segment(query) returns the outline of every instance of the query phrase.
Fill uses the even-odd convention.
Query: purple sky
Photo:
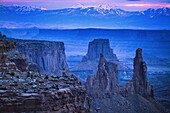
[[[128,10],[141,10],[152,7],[170,7],[170,0],[0,0],[0,4],[3,5],[27,5],[43,7],[49,9],[55,9],[64,8],[68,7],[77,6],[77,4],[82,4],[86,6],[92,6],[105,5],[109,4],[111,6],[116,7],[114,6]]]

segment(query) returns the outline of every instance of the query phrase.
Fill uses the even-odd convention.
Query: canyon
[[[79,112],[85,113],[106,112],[111,113],[114,111],[120,113],[125,111],[128,113],[140,113],[144,112],[149,113],[151,112],[156,113],[160,112],[165,113],[166,111],[164,107],[155,101],[154,91],[154,87],[150,85],[149,81],[147,77],[147,68],[146,64],[143,60],[142,49],[136,49],[136,55],[134,59],[134,64],[133,75],[132,80],[128,81],[124,87],[119,82],[119,73],[120,69],[127,69],[118,67],[123,67],[119,61],[116,55],[111,48],[108,39],[96,39],[89,43],[89,50],[80,63],[85,63],[91,61],[92,66],[96,66],[93,71],[92,75],[88,76],[86,85],[86,89],[81,85],[80,78],[78,78],[72,73],[68,70],[68,66],[66,62],[64,43],[62,42],[37,41],[31,40],[22,40],[18,39],[2,38],[1,41],[1,52],[0,56],[3,60],[1,63],[3,67],[0,67],[1,73],[0,83],[4,85],[0,85],[1,94],[1,98],[0,102],[3,107],[0,108],[2,112],[11,112],[15,111],[26,112],[35,112],[33,111],[42,112]],[[54,69],[52,67],[51,70],[41,68],[43,61],[37,59],[43,58],[48,61],[49,59],[49,57],[44,57],[42,56],[52,56],[50,63],[55,61],[59,66],[55,68],[57,71],[50,71]],[[55,51],[53,50],[51,45],[53,45],[56,50],[56,54],[54,56]],[[29,107],[27,107],[29,103],[34,103]],[[135,103],[140,103],[140,106],[136,106]],[[53,66],[48,64],[47,61],[46,65]],[[11,110],[6,108],[11,107]],[[48,51],[48,48],[52,50]],[[84,67],[82,65],[78,67]]]

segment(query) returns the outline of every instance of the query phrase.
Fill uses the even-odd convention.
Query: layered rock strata
[[[15,63],[9,61],[11,60],[8,58],[7,52],[15,48],[16,44],[15,42],[11,42],[6,40],[6,36],[5,38],[0,35],[0,71],[2,72],[6,72],[10,70],[16,70],[17,68]]]
[[[16,50],[16,43],[12,41],[7,39],[8,38],[2,38],[1,36],[0,43],[0,71],[5,72],[14,71],[18,70],[23,72],[26,71],[30,71],[39,72],[39,69],[36,64],[30,63],[28,63],[26,57],[20,52]],[[33,66],[34,66],[34,69],[30,67]]]
[[[28,71],[28,63],[26,57],[20,52],[16,50],[16,48],[13,49],[7,52],[8,59],[12,62],[14,62],[19,70],[22,71]]]
[[[12,73],[7,73],[1,76],[0,79],[1,84],[0,85],[0,109],[1,113],[6,113],[6,112],[10,113],[19,112],[31,113],[29,112],[44,113],[48,112],[59,113],[65,112],[74,113],[87,113],[89,112],[88,97],[87,97],[85,88],[82,87],[77,78],[73,75],[61,76],[59,77],[47,75],[40,75],[37,73],[18,72],[14,72]]]
[[[83,87],[76,76],[72,74],[67,74],[67,70],[63,70],[62,75],[63,73],[63,76],[43,75],[39,73],[37,73],[37,65],[32,63],[27,65],[27,62],[24,60],[25,65],[22,64],[20,59],[26,59],[22,53],[18,51],[17,51],[13,48],[9,48],[13,43],[9,41],[5,40],[0,40],[0,54],[1,61],[0,64],[0,112],[3,113],[16,113],[20,112],[29,113],[33,112],[40,113],[45,113],[49,112],[56,113],[88,113],[89,111],[89,106],[88,99],[85,88]],[[15,64],[15,70],[14,67],[11,70],[11,63]],[[11,62],[12,59],[15,62]]]
[[[15,40],[17,44],[16,49],[24,54],[26,58],[28,63],[30,62],[38,65],[40,73],[45,74],[49,74],[62,75],[62,70],[64,69],[68,69],[68,66],[66,61],[65,50],[64,43],[62,42],[53,42],[45,41],[21,40]]]
[[[117,62],[118,60],[116,54],[113,53],[113,49],[111,49],[109,41],[109,39],[94,39],[93,41],[89,42],[88,48],[88,52],[87,52],[86,56],[83,57],[82,62],[93,61],[99,61],[100,56],[99,56],[101,52],[103,54],[108,61]]]

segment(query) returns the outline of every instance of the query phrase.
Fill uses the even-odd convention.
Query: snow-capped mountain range
[[[150,17],[161,15],[168,16],[170,16],[170,8],[165,8],[151,9],[151,8],[144,11],[126,11],[119,8],[115,8],[111,6],[107,5],[92,6],[88,6],[80,5],[74,6],[70,8],[61,9],[53,10],[48,10],[45,8],[40,7],[24,6],[6,6],[0,5],[0,13],[6,14],[12,12],[18,14],[24,14],[36,12],[41,13],[47,13],[56,14],[65,15],[69,14],[78,15],[83,15],[98,16],[115,15],[124,16],[141,15],[150,15]]]
[[[112,25],[111,24],[117,27],[131,26],[135,26],[138,28],[146,28],[145,26],[152,28],[156,28],[161,27],[161,29],[165,29],[170,28],[169,22],[170,18],[170,8],[166,8],[150,9],[152,8],[142,11],[126,11],[119,8],[112,7],[108,5],[91,6],[87,6],[81,5],[69,8],[52,10],[48,10],[45,8],[38,7],[24,6],[6,6],[0,5],[0,21],[6,22],[7,21],[19,23],[24,23],[43,24],[50,25],[50,24],[62,26],[67,26],[84,27],[88,27],[87,25],[89,25],[89,27],[110,27]],[[2,27],[1,24],[0,22],[0,27]],[[86,26],[83,25],[85,24]]]

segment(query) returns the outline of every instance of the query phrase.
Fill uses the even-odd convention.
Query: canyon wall
[[[89,113],[89,108],[88,97],[85,89],[78,80],[78,79],[75,75],[71,74],[69,74],[65,71],[62,72],[62,76],[49,75],[45,75],[35,72],[31,71],[27,69],[28,66],[23,54],[14,49],[16,48],[14,47],[10,47],[16,44],[12,42],[5,40],[1,40],[1,36],[0,39],[0,112],[3,113],[17,113],[19,112],[30,113],[34,112],[39,113],[48,113],[46,112],[55,113]],[[29,65],[30,67],[35,68],[33,63],[32,65]],[[28,45],[25,47],[30,46],[34,44],[32,44]],[[32,48],[30,47],[31,50],[28,52],[31,52]],[[29,44],[25,42],[24,42],[24,44]],[[24,61],[25,65],[22,65]],[[17,45],[18,47],[22,45]],[[35,48],[36,50],[39,46]],[[24,48],[20,48],[21,50]],[[28,49],[30,48],[26,48],[26,50]],[[55,59],[50,59],[53,60]]]
[[[63,70],[65,69],[66,71],[68,68],[68,66],[66,61],[65,50],[64,43],[62,42],[53,42],[45,41],[27,40],[15,40],[17,44],[16,49],[24,54],[27,59],[28,64],[29,62],[37,64],[39,68],[40,72],[40,73],[45,74],[50,74],[61,75]]]

